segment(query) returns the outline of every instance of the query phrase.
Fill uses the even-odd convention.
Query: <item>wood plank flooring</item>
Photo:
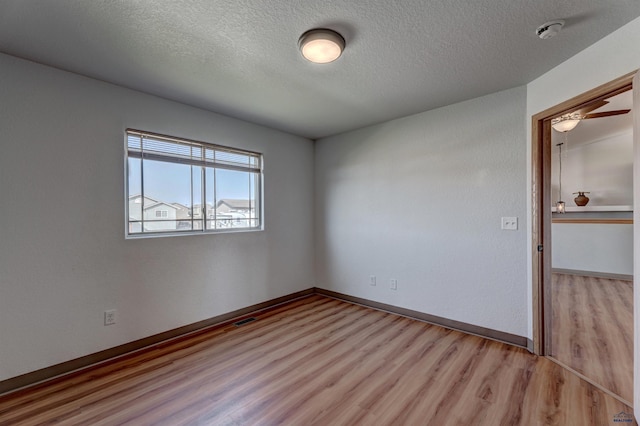
[[[622,412],[631,413],[631,409],[549,360],[532,355],[522,349],[314,294],[254,316],[258,319],[241,327],[225,326],[164,344],[46,384],[0,397],[0,425],[62,424],[67,425],[465,425],[613,425],[614,416]]]
[[[552,277],[552,356],[627,401],[633,401],[633,286],[631,281],[616,280],[554,273]]]

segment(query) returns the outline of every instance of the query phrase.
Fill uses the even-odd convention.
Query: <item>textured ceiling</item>
[[[0,51],[31,60],[314,139],[427,110],[527,83],[640,15],[639,0],[514,0],[510,1],[488,0],[366,0],[287,1],[279,0],[194,0],[188,1],[128,0],[1,0],[0,5]],[[348,44],[342,57],[332,64],[317,65],[306,62],[297,51],[297,40],[304,31],[317,27],[329,27],[341,33]],[[553,19],[565,19],[565,29],[554,39],[541,40],[533,33],[540,24]]]

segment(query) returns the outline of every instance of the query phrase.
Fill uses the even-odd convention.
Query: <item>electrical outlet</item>
[[[370,277],[370,281],[369,281],[371,286],[376,286],[376,276],[372,275]]]
[[[390,289],[395,290],[397,290],[397,279],[391,279],[390,282]]]
[[[516,217],[502,217],[501,220],[501,229],[504,230],[517,230],[518,228],[518,218]]]
[[[116,309],[110,309],[112,310],[108,310],[104,311],[104,324],[105,326],[110,325],[112,325],[116,323],[117,311]]]

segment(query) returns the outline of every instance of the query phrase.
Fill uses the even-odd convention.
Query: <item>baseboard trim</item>
[[[512,345],[533,351],[533,342],[525,337],[512,334],[453,320],[370,300],[315,287],[244,308],[151,336],[68,361],[8,379],[0,382],[0,396],[12,392],[63,376],[67,375],[106,363],[142,350],[146,350],[169,341],[214,328],[223,327],[240,319],[244,316],[273,308],[279,305],[312,295],[317,294],[387,312],[447,328]]]
[[[633,275],[619,274],[602,272],[577,270],[556,268],[552,268],[552,273],[559,273],[563,274],[584,276],[591,277],[611,279],[618,280],[633,281]]]
[[[485,338],[516,346],[532,351],[534,344],[524,337],[479,326],[432,315],[383,303],[344,294],[320,288],[314,288],[315,292],[319,294],[379,310],[403,316],[421,321]]]
[[[111,361],[115,359],[177,338],[181,338],[191,334],[212,328],[225,326],[250,313],[255,313],[314,294],[314,288],[305,290],[240,309],[191,324],[141,339],[48,367],[8,379],[0,381],[0,395],[11,392],[81,370]]]

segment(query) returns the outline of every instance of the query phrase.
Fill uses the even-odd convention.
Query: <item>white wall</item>
[[[316,141],[316,224],[317,284],[322,288],[522,336],[527,334],[526,220],[525,167],[526,140],[524,136],[525,90],[521,87],[322,140]],[[521,219],[518,231],[501,231],[501,216],[516,216]],[[390,278],[398,279],[398,291],[389,290]],[[369,286],[369,275],[377,276],[378,286]]]
[[[558,150],[554,149],[552,157],[552,202],[562,199],[566,202],[567,207],[575,207],[573,192],[588,191],[589,202],[587,206],[633,206],[633,132],[626,132],[621,134],[613,135],[603,140],[586,144],[580,144],[570,141],[568,153],[563,146],[562,173],[562,197],[558,196],[558,172],[559,168],[558,157]],[[553,139],[555,144],[563,140],[561,136]]]
[[[640,42],[640,17],[633,21],[578,54],[527,85],[527,121],[528,135],[530,135],[531,116],[600,85],[640,68],[640,51],[637,47]],[[640,418],[640,368],[638,364],[640,353],[640,319],[638,314],[640,306],[640,291],[634,290],[635,320],[635,336],[636,348],[634,402],[636,418]],[[531,146],[528,142],[527,154],[528,179],[527,183],[528,199],[528,213],[530,219],[531,167]],[[634,227],[634,243],[637,249],[640,238],[640,227]],[[636,187],[634,191],[634,199],[637,204],[640,199],[640,190]],[[531,231],[528,235],[529,242],[528,249],[531,255]],[[635,253],[634,257],[637,267],[639,253]],[[637,163],[638,155],[636,138],[636,153],[635,158]],[[634,216],[638,219],[637,208]],[[532,334],[530,322],[529,333]],[[531,312],[528,317],[532,319]],[[638,282],[636,277],[636,288]]]
[[[627,224],[603,224],[553,223],[552,228],[552,268],[626,275],[633,275],[633,225]]]
[[[0,380],[8,378],[308,288],[314,286],[313,243],[313,145],[312,141],[0,54],[0,147]],[[124,130],[128,127],[263,152],[265,163],[265,231],[259,232],[124,240]],[[103,327],[103,310],[112,308],[119,309],[118,324]]]

